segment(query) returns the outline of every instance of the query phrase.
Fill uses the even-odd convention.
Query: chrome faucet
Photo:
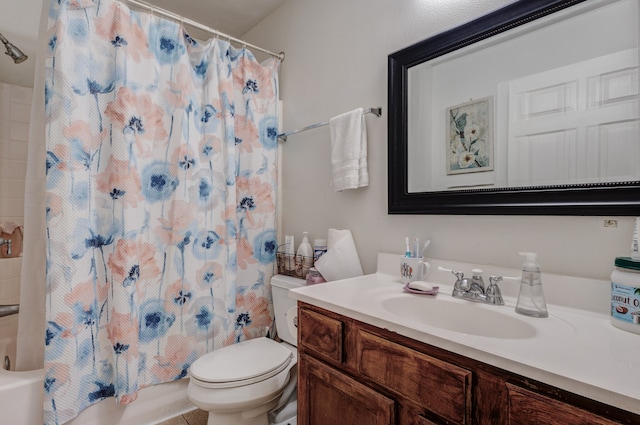
[[[504,305],[504,301],[502,297],[501,291],[497,283],[504,279],[499,276],[491,276],[489,280],[489,284],[486,288],[482,276],[483,271],[480,269],[472,269],[472,279],[464,278],[464,273],[457,271],[448,269],[440,268],[442,270],[449,271],[456,276],[456,280],[452,294],[453,298],[459,298],[474,302],[498,305]]]
[[[9,255],[9,257],[12,253],[11,249],[12,243],[11,239],[6,239],[0,238],[0,246],[7,244],[7,255]]]

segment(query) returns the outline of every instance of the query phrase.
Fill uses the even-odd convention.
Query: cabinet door
[[[457,366],[388,340],[364,330],[357,332],[358,354],[358,373],[371,379],[385,388],[420,406],[451,424],[460,424],[467,425],[471,423],[472,372]]]
[[[507,384],[509,399],[509,425],[546,425],[551,424],[574,425],[616,425],[617,423],[576,407],[509,384]]]
[[[324,315],[305,308],[300,308],[298,314],[299,336],[299,345],[313,352],[314,356],[326,360],[330,362],[341,363],[343,359],[343,348],[344,344],[343,339],[344,326],[342,322]]]
[[[300,355],[299,367],[298,420],[301,425],[395,425],[395,402],[336,370],[306,355]]]

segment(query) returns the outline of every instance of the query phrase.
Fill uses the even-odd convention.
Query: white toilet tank
[[[289,290],[294,288],[303,287],[306,283],[304,280],[280,274],[272,276],[271,280],[272,292],[277,334],[284,341],[294,346],[297,346],[297,301],[289,297]]]

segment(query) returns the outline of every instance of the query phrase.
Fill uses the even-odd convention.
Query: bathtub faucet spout
[[[0,317],[3,317],[19,313],[19,304],[16,304],[12,305],[0,305]]]

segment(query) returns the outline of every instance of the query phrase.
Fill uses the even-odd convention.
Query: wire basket
[[[305,256],[297,256],[294,254],[287,254],[282,249],[277,252],[277,270],[279,274],[305,279],[310,269],[314,264],[314,258]]]

